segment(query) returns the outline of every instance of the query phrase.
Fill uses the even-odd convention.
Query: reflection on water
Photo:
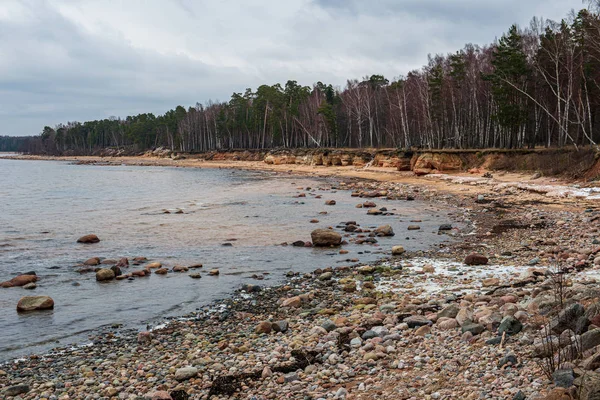
[[[223,170],[120,166],[79,166],[56,162],[0,160],[0,281],[7,280],[22,272],[35,271],[40,278],[37,289],[31,292],[18,288],[0,289],[0,360],[32,351],[53,347],[58,337],[61,343],[82,340],[77,334],[105,325],[117,323],[135,327],[162,316],[183,314],[226,294],[250,280],[252,275],[266,273],[264,284],[276,283],[287,271],[309,271],[320,267],[342,265],[350,258],[359,258],[362,263],[382,257],[377,248],[348,245],[349,255],[343,255],[327,250],[278,246],[283,241],[310,240],[310,232],[317,227],[334,226],[346,220],[354,220],[366,227],[389,223],[399,235],[379,240],[383,250],[399,243],[410,249],[422,249],[445,239],[437,234],[438,224],[448,221],[447,212],[419,202],[376,201],[398,215],[391,217],[365,215],[365,210],[355,209],[356,200],[344,191],[325,191],[326,182],[308,178],[278,176],[271,173]],[[220,268],[220,277],[204,275],[199,281],[184,274],[154,275],[129,281],[97,283],[94,274],[79,274],[77,264],[96,256],[110,259],[143,256],[168,266],[204,263],[204,269]],[[20,296],[33,294],[51,296],[55,301],[55,310],[49,313],[18,315],[15,308]],[[102,241],[94,245],[76,244],[77,238],[88,233],[98,234]],[[300,192],[299,187],[312,187],[315,194],[323,195],[322,199],[294,197]],[[421,218],[421,231],[405,233],[409,219]],[[338,202],[334,207],[324,205],[327,198]],[[313,217],[321,221],[317,224],[308,223]]]

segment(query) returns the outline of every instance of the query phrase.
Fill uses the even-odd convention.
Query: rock
[[[443,318],[456,318],[460,310],[459,306],[458,305],[453,303],[447,306],[439,312],[437,314],[438,319]]]
[[[96,257],[94,257],[85,261],[83,264],[87,266],[95,266],[100,264],[100,258]]]
[[[262,321],[264,322],[260,322],[258,326],[255,329],[255,333],[258,334],[267,334],[271,332],[272,330],[272,323],[268,321]]]
[[[413,328],[432,324],[432,321],[430,320],[425,317],[417,315],[414,315],[403,319],[405,320],[402,321],[407,324],[409,328]]]
[[[198,375],[198,369],[194,367],[185,367],[178,369],[175,373],[175,379],[178,381],[184,381],[190,379]]]
[[[124,268],[129,267],[129,262],[128,258],[124,257],[117,262],[116,266],[120,268]]]
[[[262,291],[262,287],[260,285],[250,284],[244,284],[241,289],[248,293],[257,293],[261,291]]]
[[[261,378],[264,379],[266,379],[272,377],[273,374],[271,370],[268,366],[265,366],[261,374]]]
[[[153,262],[146,265],[146,268],[153,269],[157,269],[162,267],[162,263],[158,262]]]
[[[572,387],[575,379],[573,369],[559,369],[554,371],[552,375],[553,381],[555,386],[565,388]]]
[[[516,366],[518,363],[518,361],[516,357],[513,353],[509,353],[509,354],[505,356],[499,360],[498,367],[501,368],[506,365]]]
[[[404,247],[399,245],[397,246],[393,246],[392,249],[392,255],[400,255],[404,253],[405,251]]]
[[[472,322],[468,322],[462,325],[462,332],[464,333],[469,332],[473,334],[474,335],[478,335],[484,332],[485,328],[481,325]]]
[[[389,225],[382,225],[384,226],[380,226],[374,230],[375,235],[378,236],[390,237],[395,235],[391,226]]]
[[[0,284],[0,287],[6,288],[15,287],[19,287],[24,286],[30,283],[35,282],[39,279],[38,278],[35,274],[26,274],[24,275],[20,275],[8,281],[4,282]]]
[[[464,264],[471,266],[482,265],[486,265],[488,262],[488,258],[482,255],[476,253],[472,253],[467,256],[464,260]]]
[[[420,327],[415,331],[415,335],[420,336],[424,336],[427,334],[431,333],[431,328],[429,325],[425,325]]]
[[[597,328],[584,333],[581,336],[581,346],[583,351],[586,351],[600,344],[600,328]]]
[[[409,225],[407,229],[410,230],[419,230],[421,229],[420,226],[416,225]]]
[[[102,282],[103,281],[109,281],[115,278],[115,273],[112,269],[104,268],[100,268],[96,273],[96,281]]]
[[[28,393],[30,391],[30,387],[28,385],[24,384],[20,384],[20,385],[11,386],[7,388],[3,391],[4,396],[11,397],[15,397],[19,395]]]
[[[25,296],[18,301],[17,308],[17,312],[25,312],[41,310],[50,310],[54,308],[54,303],[53,299],[48,296]]]
[[[499,278],[487,278],[482,281],[482,286],[485,287],[499,286],[500,282]]]
[[[331,280],[333,275],[332,272],[326,272],[322,274],[317,278],[321,281],[324,281]]]
[[[141,344],[146,344],[151,342],[154,337],[154,335],[149,331],[141,331],[143,332],[139,332],[137,336],[137,342]]]
[[[193,279],[199,279],[201,278],[201,274],[199,273],[193,273],[189,274],[189,277]]]
[[[524,393],[520,390],[515,394],[515,395],[512,400],[526,400],[526,397]]]
[[[97,243],[101,241],[100,240],[95,234],[91,234],[80,237],[77,241],[78,243],[91,244]]]
[[[438,320],[437,327],[441,330],[449,330],[457,328],[459,325],[455,318],[454,320],[453,318],[451,319],[446,319],[439,321]]]
[[[443,224],[439,226],[438,230],[441,231],[448,231],[452,230],[452,225],[450,224]]]
[[[282,307],[289,307],[296,308],[301,306],[302,302],[301,298],[299,296],[295,296],[284,300],[282,303]]]
[[[177,265],[172,268],[173,272],[187,272],[188,270],[189,269],[185,266]]]
[[[501,336],[505,331],[508,336],[513,336],[517,334],[522,330],[523,326],[521,322],[513,317],[507,316],[502,320],[498,329],[498,332]]]
[[[167,274],[169,270],[166,268],[160,268],[156,270],[155,273],[156,274],[162,275],[166,275]]]
[[[311,237],[313,245],[317,247],[323,247],[338,246],[342,243],[342,238],[341,234],[328,229],[318,229],[311,232]]]
[[[305,247],[305,242],[303,241],[294,241],[292,244],[292,246],[297,247]]]
[[[322,322],[321,327],[325,329],[328,332],[330,332],[336,329],[337,328],[336,324],[332,321],[328,319]]]
[[[379,215],[383,214],[383,211],[373,208],[372,208],[368,210],[367,214],[370,215]]]
[[[275,332],[279,332],[284,333],[288,331],[289,325],[287,321],[285,320],[279,320],[281,321],[277,321],[272,324],[272,330]]]
[[[428,265],[423,266],[422,271],[424,273],[435,273],[435,267],[432,265],[430,264],[426,264]]]
[[[220,273],[221,272],[217,269],[213,269],[209,271],[209,275],[214,276],[218,276]]]
[[[325,205],[329,205],[331,206],[336,205],[336,201],[334,200],[327,200],[325,203]]]
[[[32,283],[29,283],[23,286],[23,289],[32,290],[37,288],[37,285],[35,283],[31,282]]]
[[[371,201],[367,201],[363,203],[362,202],[362,207],[365,208],[372,208],[376,207],[376,203],[375,203]]]
[[[580,303],[575,303],[563,309],[559,314],[557,318],[553,319],[550,323],[550,330],[558,335],[567,329],[576,330],[577,321],[580,317],[584,315],[585,311],[584,307]]]
[[[155,391],[146,396],[150,400],[173,400],[173,399],[168,392],[164,391]]]
[[[470,310],[466,308],[461,308],[455,318],[460,326],[461,326],[469,322],[472,322],[473,318],[473,312]]]

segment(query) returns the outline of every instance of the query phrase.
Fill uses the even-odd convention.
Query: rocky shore
[[[0,392],[6,398],[37,399],[285,399],[543,399],[598,398],[600,323],[598,280],[600,276],[600,211],[593,200],[555,198],[514,186],[500,188],[484,183],[446,182],[444,186],[391,182],[373,182],[341,178],[340,186],[351,190],[358,203],[365,207],[372,193],[409,201],[414,198],[456,206],[456,217],[465,224],[462,230],[446,225],[439,233],[453,235],[453,242],[425,252],[387,248],[389,257],[372,266],[349,261],[345,266],[316,265],[313,274],[300,275],[290,270],[286,284],[270,288],[249,283],[228,299],[146,332],[110,331],[97,334],[89,345],[62,349],[0,365]],[[360,239],[351,224],[333,228],[347,240]]]

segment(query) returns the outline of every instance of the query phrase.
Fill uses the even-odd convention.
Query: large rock
[[[521,331],[523,327],[522,323],[513,317],[507,316],[502,320],[498,329],[498,333],[502,335],[505,331],[507,335],[512,336],[517,334]]]
[[[339,246],[341,244],[342,238],[341,234],[338,233],[331,230],[325,229],[316,229],[311,234],[311,238],[314,246],[321,247]]]
[[[102,268],[96,272],[96,280],[100,282],[103,281],[109,281],[115,278],[115,273],[112,269]]]
[[[558,317],[551,321],[550,326],[551,331],[557,334],[561,334],[564,330],[569,329],[575,331],[577,326],[577,322],[580,317],[584,315],[585,311],[584,307],[580,303],[575,303],[563,309],[559,314]]]
[[[437,314],[438,319],[441,318],[448,318],[455,319],[458,314],[460,310],[459,306],[455,304],[451,304],[447,306]]]
[[[54,308],[54,303],[53,299],[48,296],[27,296],[20,299],[17,305],[17,312],[25,312],[43,310],[49,310]]]
[[[402,255],[405,251],[404,247],[399,245],[397,246],[393,246],[392,249],[392,255]]]
[[[600,329],[596,328],[581,335],[581,343],[582,351],[586,351],[596,346],[600,345]]]
[[[81,237],[77,240],[78,243],[91,244],[100,242],[100,240],[97,236],[93,234],[89,234]]]
[[[394,236],[395,234],[393,231],[392,227],[389,225],[384,225],[375,229],[374,232],[377,236]]]
[[[471,266],[478,265],[486,265],[488,262],[488,258],[480,254],[474,253],[472,253],[467,256],[464,260],[464,264]]]
[[[28,275],[20,275],[8,281],[4,282],[0,284],[0,287],[6,288],[15,287],[19,287],[24,286],[30,283],[35,282],[39,279],[36,275],[32,274],[31,275],[27,274]]]
[[[28,393],[30,391],[30,387],[28,385],[24,384],[20,384],[20,385],[11,386],[3,390],[3,395],[7,397],[15,397],[19,395]]]

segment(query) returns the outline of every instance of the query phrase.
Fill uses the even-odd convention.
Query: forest
[[[284,84],[264,85],[233,94],[228,102],[199,103],[187,108],[179,106],[160,115],[146,113],[132,116],[82,122],[67,122],[53,127],[47,126],[37,135],[28,137],[0,137],[0,151],[19,151],[38,154],[92,154],[106,148],[120,149],[133,153],[163,147],[179,152],[199,152],[221,149],[253,149],[315,147],[425,148],[429,149],[452,148],[532,148],[536,147],[595,146],[600,140],[600,0],[577,12],[572,12],[559,22],[534,18],[527,29],[512,25],[495,43],[483,46],[469,44],[453,54],[430,56],[423,67],[391,80],[377,74],[347,81],[343,88],[319,81],[310,88],[290,79]]]

